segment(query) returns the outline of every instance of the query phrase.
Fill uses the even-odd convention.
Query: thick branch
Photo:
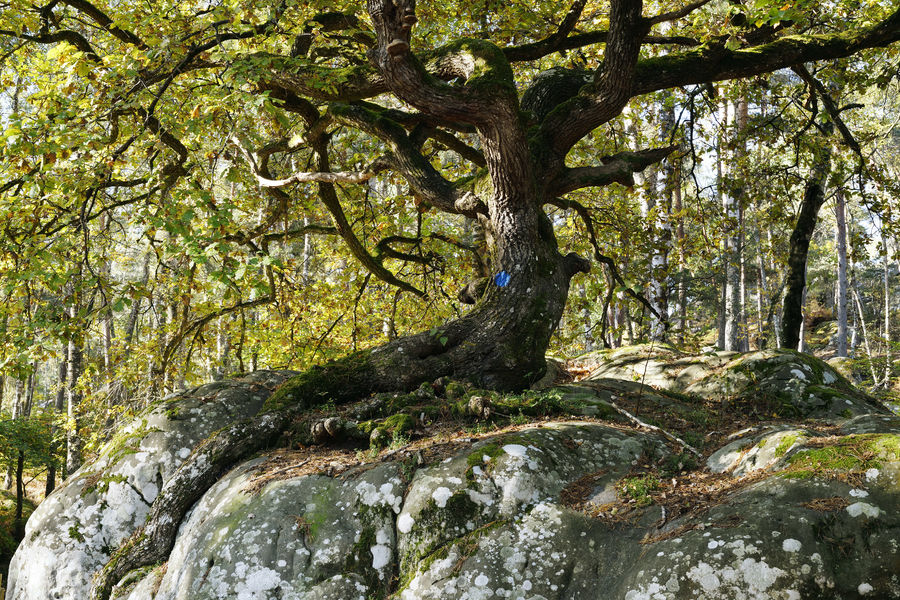
[[[101,10],[86,0],[63,0],[64,3],[68,5],[89,17],[111,34],[123,42],[134,45],[142,49],[148,49],[147,45],[137,36],[132,32],[122,29],[115,24],[112,19]]]
[[[517,96],[511,68],[499,48],[484,40],[462,39],[447,45],[433,57],[432,67],[446,77],[459,77],[467,82],[461,86],[452,86],[431,75],[426,67],[409,51],[410,31],[415,22],[414,3],[409,0],[368,0],[367,7],[377,33],[378,46],[370,51],[369,55],[393,93],[416,108],[437,118],[479,125],[492,122],[498,112],[505,112],[517,106]]]
[[[604,186],[614,182],[629,187],[634,185],[633,173],[642,171],[649,166],[662,160],[674,151],[677,147],[672,146],[664,148],[644,150],[635,152],[623,152],[601,159],[603,164],[599,166],[572,168],[565,169],[551,184],[549,190],[554,196],[564,194],[582,188]]]
[[[585,7],[586,0],[576,0],[559,26],[556,32],[540,41],[503,49],[508,61],[518,61],[533,60],[553,53],[563,49],[563,45],[567,42],[569,34],[573,31]]]
[[[52,33],[48,33],[40,35],[32,35],[6,30],[0,30],[0,35],[5,36],[13,37],[30,42],[42,44],[50,44],[62,42],[66,42],[74,46],[79,50],[83,52],[86,57],[93,62],[98,63],[102,60],[87,40],[79,33],[72,30],[60,30]]]
[[[746,77],[770,72],[802,63],[846,57],[868,48],[883,47],[900,40],[900,9],[879,24],[863,30],[837,34],[785,36],[775,41],[751,48],[730,50],[721,42],[682,52],[640,61],[636,67],[633,96],[669,88]]]
[[[643,38],[649,30],[649,23],[641,17],[641,2],[637,0],[615,0],[611,3],[610,26],[603,63],[595,75],[593,84],[585,87],[581,93],[560,105],[545,118],[541,128],[542,135],[548,142],[557,157],[564,157],[575,143],[595,128],[620,114],[624,106],[632,96],[633,76]]]

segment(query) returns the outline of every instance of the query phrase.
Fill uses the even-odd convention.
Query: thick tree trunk
[[[174,543],[174,537],[182,516],[223,471],[242,458],[270,444],[285,430],[291,419],[322,400],[347,403],[380,391],[409,390],[443,375],[470,381],[479,386],[502,390],[521,390],[542,376],[546,368],[545,354],[550,338],[562,315],[573,274],[588,271],[587,262],[573,254],[561,256],[552,237],[542,235],[524,215],[499,210],[493,220],[496,261],[502,268],[494,275],[481,302],[462,318],[435,329],[399,339],[368,352],[357,353],[323,367],[315,368],[285,383],[267,403],[268,412],[255,419],[226,428],[202,444],[167,483],[152,507],[146,526],[119,550],[97,578],[91,598],[105,599],[116,582],[132,569],[164,559]]]

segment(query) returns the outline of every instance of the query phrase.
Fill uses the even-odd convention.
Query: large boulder
[[[847,379],[828,363],[809,355],[782,349],[748,353],[718,352],[699,355],[687,355],[668,345],[644,345],[598,351],[571,360],[572,366],[588,374],[585,379],[589,381],[617,380],[635,382],[655,389],[709,399],[738,400],[750,398],[780,416],[824,418],[834,421],[874,412],[887,413],[885,408],[854,388]]]
[[[636,362],[598,366],[590,383],[552,388],[518,406],[562,406],[569,414],[526,424],[523,412],[497,430],[482,424],[468,434],[426,436],[411,444],[401,438],[392,449],[377,451],[283,449],[239,463],[206,492],[183,519],[168,561],[129,573],[116,587],[113,597],[130,600],[313,600],[391,597],[403,599],[516,599],[623,598],[628,600],[900,598],[900,419],[799,355],[785,354],[690,358],[665,350],[679,365],[669,368],[659,359],[654,388],[634,377]],[[287,375],[266,372],[241,381],[200,388],[150,410],[97,460],[72,477],[37,510],[11,568],[9,599],[85,599],[91,577],[144,518],[156,492],[202,438],[228,422],[256,414],[269,392]],[[619,412],[628,394],[641,393],[642,415],[683,415],[713,398],[713,381],[738,381],[729,398],[752,393],[752,382],[800,379],[808,385],[787,388],[780,404],[794,420],[759,421],[711,439],[701,462],[690,455],[660,421],[657,428],[637,427]],[[479,394],[478,413],[512,411],[516,401]],[[809,396],[853,401],[850,413],[811,401]],[[454,387],[453,401],[461,410],[474,404]],[[800,417],[805,405],[816,418]]]
[[[85,465],[44,501],[40,504],[26,524],[25,536],[11,562],[7,598],[25,600],[75,598],[87,598],[92,574],[106,563],[113,551],[145,521],[149,508],[162,486],[192,452],[193,448],[213,432],[233,422],[256,415],[271,392],[293,373],[260,371],[242,379],[212,383],[163,400],[120,431],[104,448],[96,461]]]

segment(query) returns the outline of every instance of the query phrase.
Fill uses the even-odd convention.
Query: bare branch
[[[712,0],[697,0],[680,9],[649,18],[650,25],[654,25],[665,22],[674,21],[683,18],[698,9],[709,3]]]
[[[147,45],[137,36],[132,32],[122,29],[116,25],[112,19],[101,10],[86,0],[61,0],[66,4],[88,16],[104,29],[121,41],[134,45],[142,49],[148,49]]]
[[[850,131],[840,114],[841,112],[835,103],[829,92],[821,82],[814,77],[804,65],[800,64],[795,66],[791,69],[800,76],[811,88],[815,90],[817,95],[821,98],[830,118],[837,128],[848,147],[851,148],[864,162],[861,146]]]
[[[585,226],[594,254],[594,259],[607,266],[614,282],[625,288],[626,293],[640,303],[659,319],[663,320],[659,313],[643,295],[636,292],[626,285],[614,261],[602,253],[596,236],[591,215],[587,208],[578,202],[570,199],[556,198],[553,203],[562,208],[575,210]]]
[[[543,40],[504,49],[504,53],[509,61],[533,60],[553,53],[560,50],[577,23],[586,4],[586,0],[576,0],[555,32]]]
[[[474,217],[479,214],[487,214],[487,209],[483,202],[473,194],[465,192],[443,177],[412,143],[403,127],[389,119],[382,113],[378,113],[358,105],[332,105],[328,112],[338,121],[355,127],[386,142],[390,148],[391,152],[387,159],[397,171],[403,175],[418,196],[427,203],[441,211]]]

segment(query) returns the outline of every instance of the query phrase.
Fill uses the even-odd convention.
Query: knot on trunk
[[[590,261],[580,256],[576,253],[570,251],[563,259],[563,267],[566,275],[569,279],[578,273],[590,273],[591,264]]]
[[[483,296],[487,288],[490,279],[486,277],[483,277],[470,282],[463,288],[458,293],[457,297],[459,301],[465,304],[476,304]]]
[[[390,57],[398,59],[409,52],[410,31],[417,20],[414,0],[369,0],[367,4],[368,11],[376,28],[378,36],[378,43]]]

